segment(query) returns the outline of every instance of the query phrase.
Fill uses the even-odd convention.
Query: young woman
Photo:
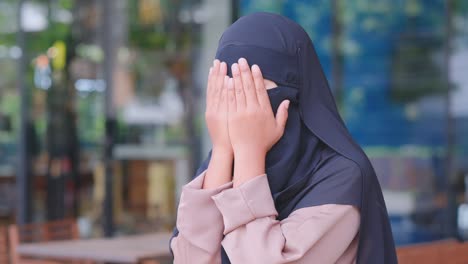
[[[299,25],[284,17],[268,13],[256,13],[241,18],[226,30],[220,40],[216,58],[208,76],[206,120],[213,147],[209,157],[199,169],[198,177],[184,186],[179,204],[176,228],[170,245],[176,263],[232,263],[236,264],[265,263],[368,263],[372,264],[397,263],[393,239],[383,196],[373,168],[361,148],[353,141],[340,117],[311,41],[306,33]]]

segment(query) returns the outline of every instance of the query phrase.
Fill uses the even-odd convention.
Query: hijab
[[[275,82],[279,87],[267,90],[274,114],[283,100],[289,99],[291,103],[288,112],[288,119],[283,137],[268,152],[266,160],[266,172],[272,195],[278,214],[277,220],[284,219],[295,210],[306,207],[328,204],[352,205],[359,209],[361,218],[359,233],[359,243],[356,263],[397,263],[395,248],[388,216],[381,189],[372,165],[361,148],[352,138],[339,114],[333,97],[311,40],[302,27],[288,18],[276,14],[260,12],[241,17],[224,32],[219,42],[216,58],[225,62],[230,66],[243,56],[250,65],[258,64],[265,78]],[[210,154],[198,170],[197,175],[208,168]],[[222,253],[222,263],[231,263],[223,248]],[[178,234],[177,227],[173,235]],[[229,69],[227,74],[232,76]]]

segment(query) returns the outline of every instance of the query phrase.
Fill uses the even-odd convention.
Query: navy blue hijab
[[[311,40],[301,26],[280,15],[268,13],[255,13],[240,18],[225,31],[219,42],[216,58],[225,62],[230,66],[243,56],[250,65],[257,64],[262,71],[264,78],[274,81],[279,87],[267,91],[275,114],[280,103],[287,98],[291,101],[288,119],[284,135],[267,154],[266,171],[275,206],[279,214],[277,220],[283,220],[295,210],[306,207],[328,204],[353,205],[360,210],[361,219],[357,263],[397,263],[395,248],[386,208],[381,189],[372,166],[364,152],[351,137],[340,116]],[[210,154],[198,170],[197,175],[207,169],[210,159]],[[222,263],[231,263],[223,248],[222,255]],[[176,227],[174,235],[179,233]]]

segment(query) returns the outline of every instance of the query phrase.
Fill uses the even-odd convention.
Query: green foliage
[[[84,59],[86,59],[95,63],[99,63],[103,61],[104,55],[102,50],[99,46],[92,44],[86,45],[88,44],[78,44],[76,48],[76,52],[78,56]]]
[[[99,142],[102,138],[104,134],[104,128],[105,120],[103,107],[102,103],[103,101],[103,97],[101,93],[91,93],[85,96],[77,98],[77,112],[79,113],[78,126],[79,129],[78,134],[80,138],[80,141],[89,142]]]
[[[256,0],[254,1],[248,1],[246,8],[250,14],[251,13],[260,11],[277,13],[282,13],[285,0],[277,0],[273,1],[269,0]]]
[[[70,25],[65,24],[61,23],[51,23],[47,29],[43,31],[27,33],[26,49],[28,50],[28,53],[34,56],[41,53],[45,53],[51,47],[55,41],[60,40],[65,40],[70,33]]]
[[[393,60],[393,66],[392,75],[393,73],[391,95],[396,101],[405,102],[410,102],[431,94],[445,93],[447,88],[443,73],[441,69],[434,59],[434,53],[440,49],[442,45],[441,40],[434,38],[425,38],[412,33],[399,40]]]
[[[150,24],[144,25],[140,23],[139,10],[139,6],[140,1],[128,1],[129,19],[129,41],[131,46],[137,47],[140,49],[162,49],[167,46],[168,40],[168,34],[164,30],[164,25],[158,25]]]
[[[163,33],[157,33],[150,29],[143,29],[137,26],[135,26],[130,28],[130,41],[131,45],[143,49],[162,49],[167,46],[168,40],[167,36]]]
[[[58,5],[62,8],[69,10],[71,10],[73,8],[74,2],[73,0],[58,0]]]
[[[468,1],[464,0],[454,0],[454,10],[457,15],[465,16],[466,17],[468,13]]]
[[[6,115],[11,117],[12,127],[12,132],[0,132],[0,143],[11,143],[15,141],[16,137],[19,133],[19,123],[20,103],[19,96],[15,93],[2,93],[0,99],[0,112]]]

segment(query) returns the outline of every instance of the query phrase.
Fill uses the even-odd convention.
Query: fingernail
[[[289,108],[290,102],[288,99],[286,102],[286,106],[285,106],[287,110]]]
[[[260,71],[260,69],[258,65],[254,64],[252,67],[252,73],[259,73]]]
[[[216,66],[219,62],[219,60],[215,59],[213,62],[213,66]]]
[[[233,63],[235,64],[232,64],[232,70],[233,74],[238,74],[239,72],[239,67],[237,63]]]
[[[238,61],[241,68],[244,69],[248,68],[248,66],[247,62],[245,58],[240,58]]]

